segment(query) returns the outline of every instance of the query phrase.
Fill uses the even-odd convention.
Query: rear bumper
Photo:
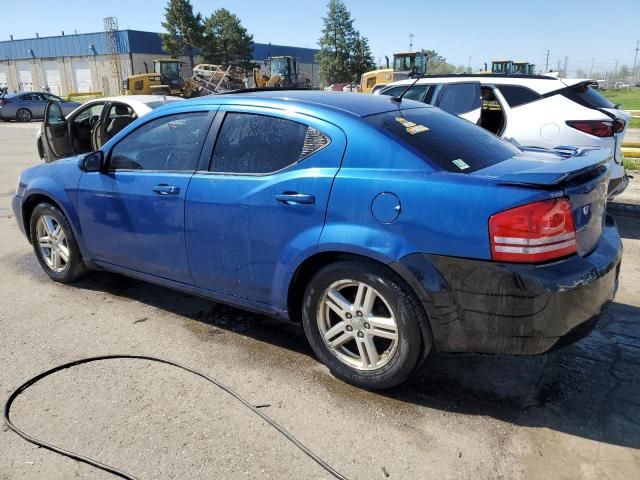
[[[608,198],[611,199],[616,196],[622,193],[627,187],[629,183],[629,178],[625,173],[622,177],[614,178],[609,181],[608,188]]]
[[[621,241],[612,217],[607,216],[605,229],[597,248],[586,257],[573,256],[557,262],[541,265],[499,263],[423,254],[410,255],[390,265],[405,278],[419,295],[428,314],[436,346],[441,352],[509,354],[539,354],[573,341],[589,333],[597,321],[605,305],[613,299],[617,287],[622,251]]]

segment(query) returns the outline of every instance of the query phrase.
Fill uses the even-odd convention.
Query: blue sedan
[[[108,270],[301,324],[314,351],[335,376],[366,388],[389,388],[405,380],[433,349],[454,353],[539,354],[586,335],[616,291],[622,244],[613,220],[605,212],[609,151],[567,149],[551,151],[520,150],[466,121],[412,100],[356,94],[303,91],[277,91],[220,95],[171,104],[135,121],[95,152],[24,170],[13,203],[15,215],[43,269],[55,281],[70,283],[92,269]],[[44,127],[62,115],[52,103]]]

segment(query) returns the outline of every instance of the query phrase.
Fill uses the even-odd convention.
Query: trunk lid
[[[577,249],[579,255],[584,256],[591,252],[597,245],[603,231],[604,226],[608,183],[610,172],[607,165],[613,154],[610,149],[562,147],[554,150],[527,148],[518,156],[471,174],[490,178],[500,185],[504,185],[554,191],[553,196],[566,196],[571,203],[576,231]]]

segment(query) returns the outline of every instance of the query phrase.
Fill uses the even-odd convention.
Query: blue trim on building
[[[26,60],[38,58],[72,57],[94,55],[105,55],[109,53],[106,35],[102,32],[4,41],[0,42],[0,61],[7,60]],[[132,30],[122,30],[117,32],[121,53],[127,54],[132,53],[166,55],[167,53],[163,51],[161,38],[159,33]],[[271,56],[291,55],[298,58],[301,63],[315,63],[314,56],[319,51],[315,49],[269,44],[255,43],[253,60],[263,60]]]

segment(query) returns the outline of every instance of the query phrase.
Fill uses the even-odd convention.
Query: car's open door
[[[43,126],[42,130],[45,141],[43,142],[49,161],[72,155],[73,151],[71,141],[68,125],[60,106],[58,103],[49,101],[45,108]]]

